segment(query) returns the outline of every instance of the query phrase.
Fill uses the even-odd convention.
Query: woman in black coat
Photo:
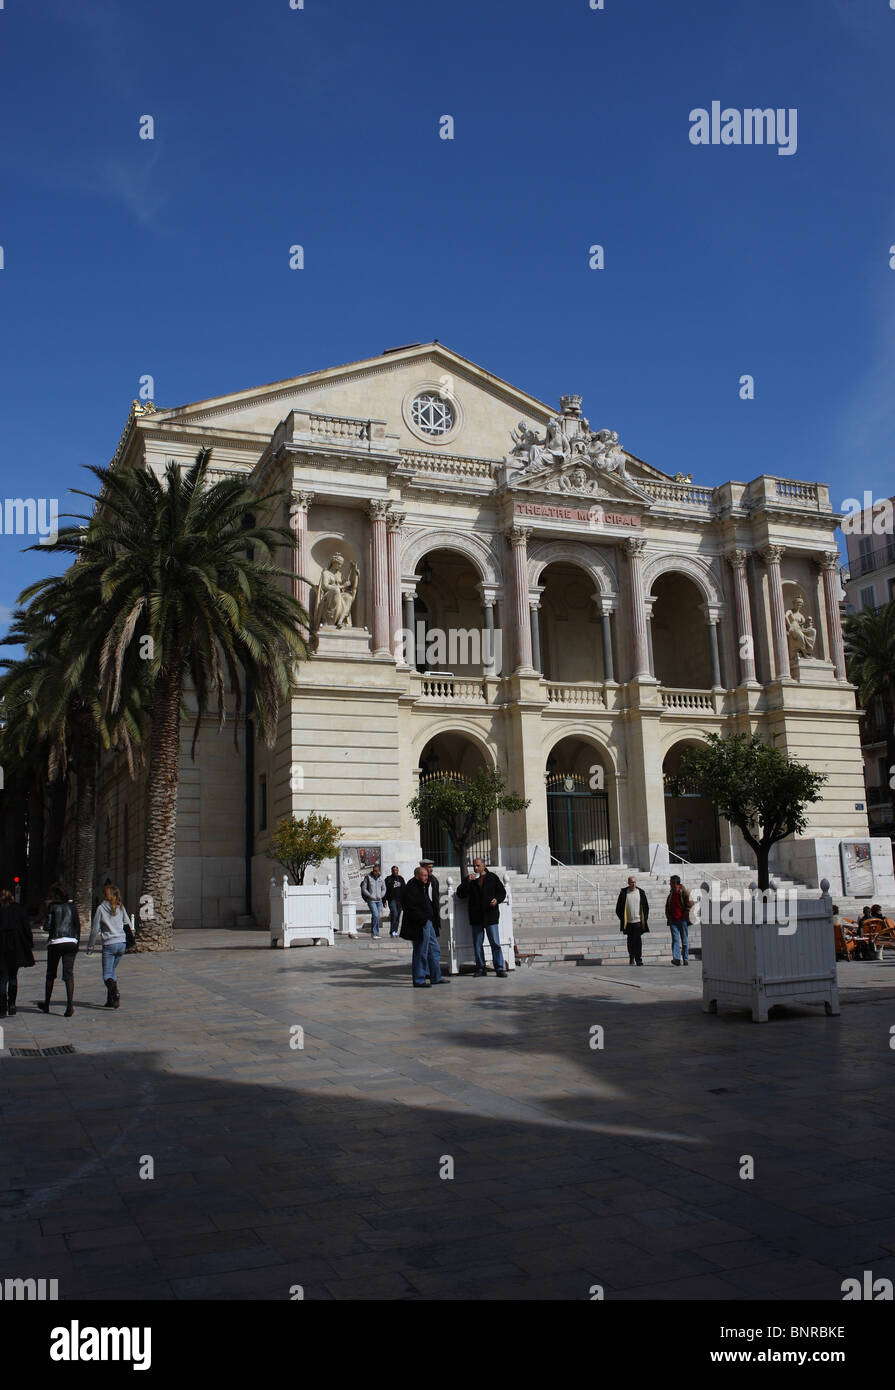
[[[15,901],[9,890],[1,890],[0,895],[0,1018],[16,1015],[17,983],[17,973],[20,968],[34,966],[33,939],[29,918],[23,907]]]

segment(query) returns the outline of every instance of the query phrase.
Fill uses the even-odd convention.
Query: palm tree
[[[73,891],[82,922],[90,919],[94,884],[96,839],[96,785],[101,749],[123,749],[132,775],[144,720],[145,688],[136,679],[128,683],[127,697],[111,718],[99,698],[98,650],[103,629],[98,591],[91,590],[85,574],[74,564],[64,575],[39,581],[19,596],[29,606],[15,610],[5,643],[25,646],[25,658],[0,663],[6,669],[0,680],[0,693],[7,716],[5,741],[48,785],[66,785],[71,770],[75,776],[75,855]],[[59,795],[54,797],[55,831],[61,835]],[[58,845],[46,857],[50,877],[54,875]]]
[[[895,823],[895,710],[895,600],[877,610],[869,609],[846,616],[843,624],[849,678],[858,689],[859,702],[866,710],[875,701],[885,710],[887,733],[887,764],[892,804],[892,818]]]
[[[294,664],[308,654],[299,627],[308,625],[308,616],[286,585],[292,574],[274,563],[274,552],[295,542],[288,527],[256,523],[255,514],[270,510],[279,499],[273,495],[257,496],[240,477],[207,483],[208,450],[202,450],[189,470],[170,463],[161,478],[150,470],[90,467],[102,486],[98,495],[85,493],[96,505],[85,526],[62,529],[55,547],[75,553],[83,585],[100,593],[103,636],[98,651],[98,683],[107,717],[116,719],[128,697],[135,661],[141,661],[152,691],[147,783],[146,832],[142,892],[152,911],[141,917],[137,938],[143,949],[169,949],[173,946],[176,815],[184,694],[188,683],[195,710],[193,757],[201,723],[213,698],[220,728],[225,719],[228,687],[234,692],[237,718],[241,712],[243,683],[252,693],[254,717],[267,744],[273,745],[279,710],[294,688]]]

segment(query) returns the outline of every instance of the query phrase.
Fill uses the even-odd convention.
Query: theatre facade
[[[496,817],[480,847],[492,862],[540,874],[552,863],[666,868],[673,860],[753,862],[737,835],[699,796],[666,797],[663,785],[687,748],[715,732],[756,731],[829,775],[804,837],[778,848],[777,869],[809,883],[837,866],[840,840],[868,837],[855,693],[845,674],[835,514],[825,485],[768,475],[712,487],[665,473],[635,456],[602,417],[593,427],[583,413],[609,406],[571,394],[548,406],[435,342],[392,350],[375,358],[172,409],[134,404],[114,460],[161,470],[172,458],[187,466],[202,446],[211,448],[211,478],[243,473],[295,534],[293,590],[310,612],[312,655],[298,670],[298,691],[269,750],[242,727],[238,746],[209,722],[193,762],[185,743],[178,819],[177,918],[179,925],[221,925],[248,914],[267,921],[270,833],[285,815],[324,812],[342,827],[345,843],[409,870],[424,852],[443,865],[450,855],[435,826],[418,826],[407,808],[422,779],[497,769],[530,804],[524,813]],[[138,892],[142,853],[142,789],[111,759],[104,772],[99,865]]]

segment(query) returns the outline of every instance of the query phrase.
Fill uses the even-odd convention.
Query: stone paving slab
[[[77,960],[75,1018],[39,1014],[41,966],[20,976],[20,1012],[3,1023],[5,1048],[75,1044],[74,1055],[21,1059],[1,1053],[0,1277],[58,1277],[62,1299],[289,1299],[296,1284],[310,1300],[589,1299],[591,1285],[603,1284],[608,1299],[841,1299],[841,1280],[867,1269],[890,1278],[895,1267],[895,1171],[891,1162],[895,1109],[889,1029],[895,1024],[895,960],[841,968],[842,1014],[835,1020],[812,1008],[779,1010],[758,1027],[743,1013],[702,1014],[700,965],[683,972],[657,962],[637,971],[556,965],[548,971],[518,970],[504,980],[454,977],[449,989],[412,990],[407,948],[373,952],[365,942],[272,952],[261,932],[187,932],[170,955],[126,956],[121,968],[122,1009],[105,1011],[98,957]],[[739,1177],[745,1154],[755,1159],[755,1178]],[[590,1047],[594,1024],[603,1028],[603,1047]],[[290,1047],[296,1024],[304,1030],[304,1047]],[[155,1176],[139,1176],[150,1157]]]

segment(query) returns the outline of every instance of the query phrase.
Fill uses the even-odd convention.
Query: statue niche
[[[344,557],[336,551],[330,558],[329,565],[322,569],[316,592],[313,628],[331,627],[341,630],[352,626],[351,612],[357,593],[359,573],[357,564],[353,561],[346,576],[343,572]]]

